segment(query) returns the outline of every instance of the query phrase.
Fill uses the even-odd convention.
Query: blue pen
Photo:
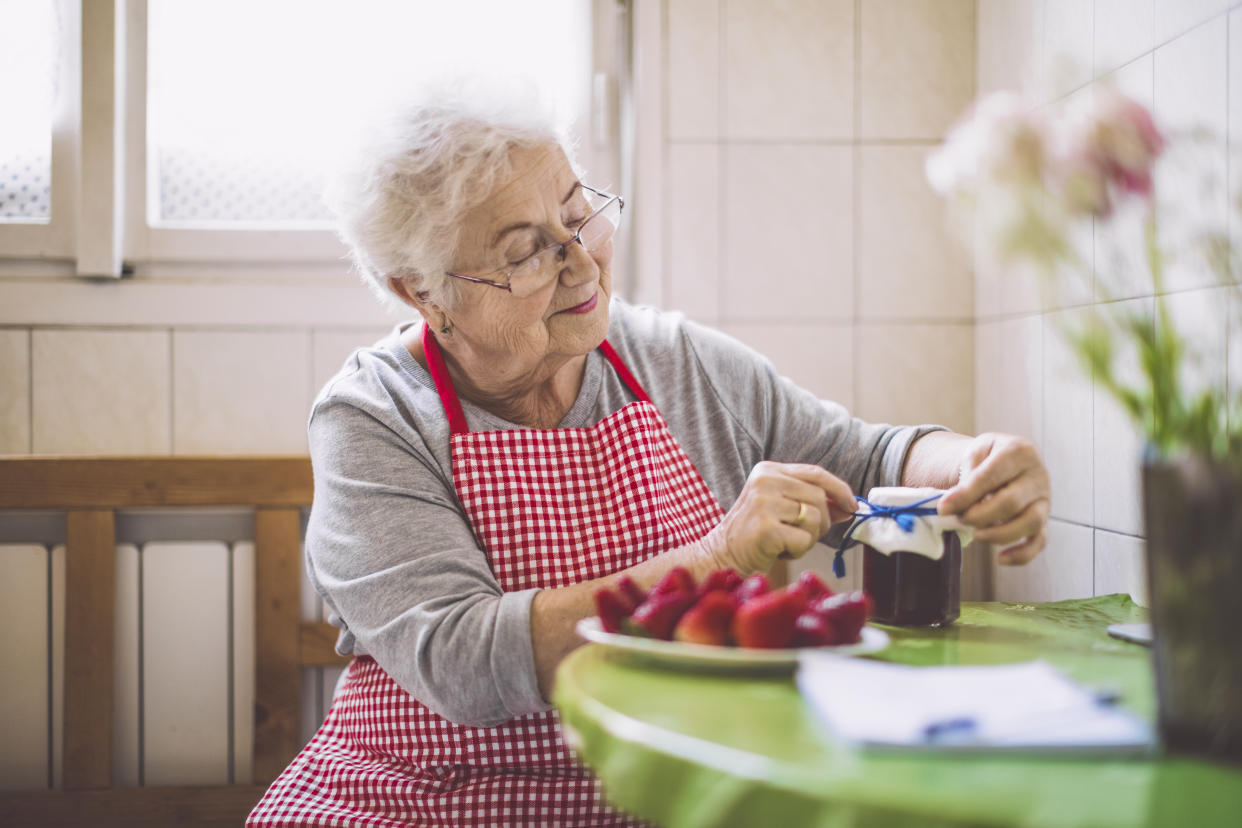
[[[969,717],[957,717],[938,721],[930,723],[924,727],[923,732],[924,741],[931,742],[939,741],[948,736],[966,736],[972,733],[977,727],[977,721]]]

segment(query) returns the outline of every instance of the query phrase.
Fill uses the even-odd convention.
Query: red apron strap
[[[638,400],[650,403],[650,400],[642,387],[608,341],[604,339],[599,348],[611,364],[623,382],[635,396]]]
[[[452,434],[462,434],[469,433],[467,422],[438,344],[428,324],[424,321],[421,339],[429,370],[447,416]]]

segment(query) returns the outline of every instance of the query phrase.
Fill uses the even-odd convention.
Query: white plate
[[[819,652],[840,655],[857,655],[881,651],[889,645],[889,637],[884,631],[870,626],[863,627],[860,642],[849,645],[803,648],[764,649],[706,645],[646,638],[604,631],[597,616],[579,620],[575,630],[582,638],[633,656],[671,666],[736,670],[791,671],[796,667],[800,653]]]

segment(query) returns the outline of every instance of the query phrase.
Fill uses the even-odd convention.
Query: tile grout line
[[[34,442],[34,348],[33,338],[34,328],[26,328],[28,349],[27,358],[28,403],[27,410],[28,429],[27,442],[27,454],[34,454],[33,446]]]
[[[860,178],[861,153],[858,145],[861,115],[861,28],[862,0],[854,0],[853,39],[853,89],[851,139],[851,203],[852,221],[851,268],[852,302],[850,323],[851,327],[851,409],[857,410],[861,402],[861,372],[858,365],[862,352],[861,333],[859,323],[860,288],[859,257],[861,219],[860,214],[861,191]]]
[[[145,635],[144,578],[145,542],[137,545],[137,625],[138,629],[137,690],[137,719],[138,741],[137,749],[138,787],[145,787]]]
[[[175,382],[176,378],[175,365],[175,328],[168,327],[168,345],[169,351],[168,368],[169,390],[168,420],[169,424],[168,443],[168,451],[170,455],[175,454],[176,400]]]

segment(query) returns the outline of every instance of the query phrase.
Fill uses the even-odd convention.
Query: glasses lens
[[[589,218],[581,228],[580,235],[584,247],[591,252],[597,251],[610,241],[616,230],[621,216],[621,205],[619,200],[613,199],[601,210]]]
[[[555,256],[555,252],[551,250],[544,250],[526,259],[516,266],[510,273],[509,282],[510,291],[516,296],[521,297],[527,296],[535,292],[550,280],[551,274],[556,271],[552,268],[546,268],[550,273],[542,273],[545,265],[550,263]]]

